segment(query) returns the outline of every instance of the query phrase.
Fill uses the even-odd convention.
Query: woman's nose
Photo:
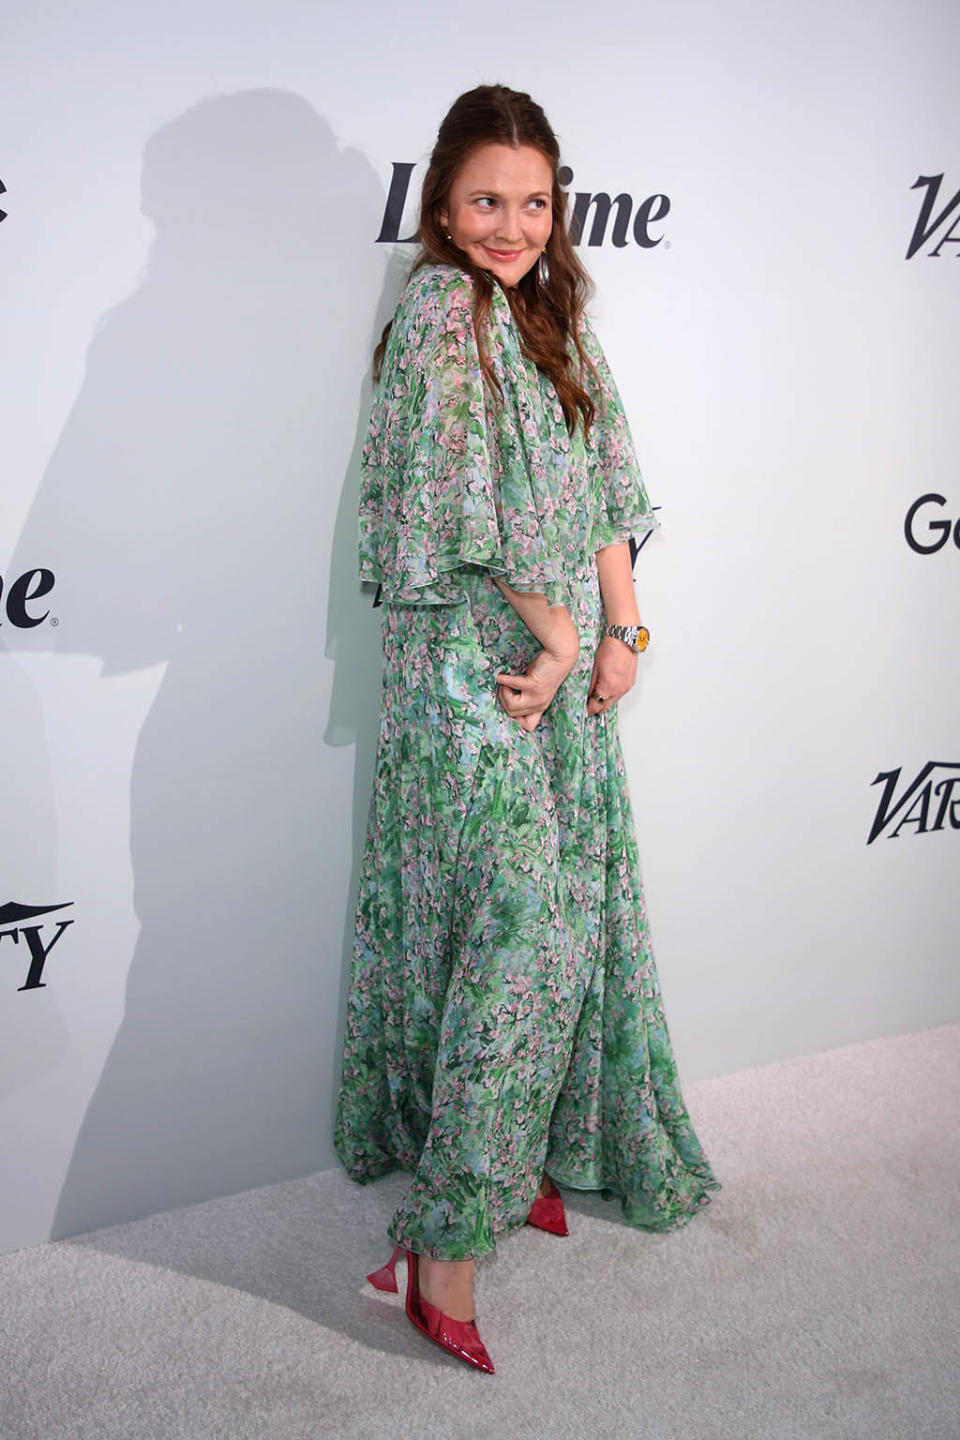
[[[505,209],[501,213],[500,223],[497,233],[497,238],[505,242],[519,242],[522,234],[520,224],[520,211],[516,209]]]

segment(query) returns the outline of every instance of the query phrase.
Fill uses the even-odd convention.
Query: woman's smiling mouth
[[[483,247],[494,259],[505,262],[513,261],[518,258],[523,254],[523,250],[505,251],[500,251],[484,244]]]

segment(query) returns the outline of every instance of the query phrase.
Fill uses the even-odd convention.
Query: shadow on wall
[[[57,576],[58,604],[70,623],[45,632],[45,645],[103,657],[104,676],[166,662],[165,676],[137,743],[132,776],[131,841],[139,935],[129,970],[125,1014],[78,1136],[50,1235],[56,1238],[333,1165],[331,1126],[346,976],[340,975],[339,927],[354,903],[344,892],[349,783],[333,747],[358,746],[352,839],[355,890],[377,730],[379,620],[356,578],[357,465],[369,398],[368,374],[375,329],[392,310],[401,279],[393,272],[383,293],[385,254],[372,243],[384,204],[383,187],[361,153],[340,150],[326,121],[296,95],[263,90],[203,102],[157,132],[145,148],[142,207],[157,229],[141,287],[107,316],[90,347],[86,377],[20,541],[22,556],[70,554]],[[330,682],[327,654],[337,663],[329,719],[322,716]],[[327,563],[331,588],[326,642],[323,623]],[[343,491],[333,537],[329,516]]]

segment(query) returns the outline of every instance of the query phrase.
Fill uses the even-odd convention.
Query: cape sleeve
[[[463,569],[482,566],[516,589],[546,593],[550,604],[569,603],[569,592],[555,547],[550,544],[536,500],[534,441],[515,420],[519,412],[512,374],[500,361],[500,347],[491,340],[490,348],[505,395],[500,404],[484,385],[472,314],[473,281],[454,267],[424,267],[411,278],[394,319],[363,453],[360,505],[360,578],[380,582],[383,603],[455,604],[464,600]],[[510,323],[508,313],[495,306],[494,325]]]
[[[651,506],[635,452],[631,433],[619,392],[602,348],[588,317],[584,314],[579,335],[584,349],[596,368],[599,386],[588,373],[587,381],[598,410],[586,440],[588,463],[592,470],[593,518],[592,551],[634,538],[639,540],[661,524]]]

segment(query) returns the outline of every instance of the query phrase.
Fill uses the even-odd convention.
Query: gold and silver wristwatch
[[[650,634],[647,628],[641,625],[622,626],[613,624],[605,627],[604,634],[618,639],[624,642],[636,653],[642,652],[648,645],[650,638]]]

